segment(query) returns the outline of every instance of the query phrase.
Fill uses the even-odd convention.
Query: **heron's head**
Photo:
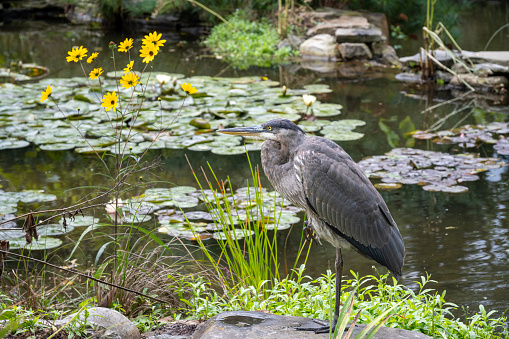
[[[305,132],[294,123],[286,119],[274,119],[262,124],[249,127],[241,127],[218,130],[220,133],[243,136],[248,138],[266,140],[273,140],[282,143],[286,141],[293,141],[298,140],[305,136]]]

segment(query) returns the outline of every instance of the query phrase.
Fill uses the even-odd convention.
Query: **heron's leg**
[[[314,234],[314,230],[311,224],[307,219],[304,223],[303,233],[306,240],[310,240],[311,239],[317,241],[317,239]]]
[[[328,325],[316,328],[308,327],[306,328],[302,327],[296,328],[296,330],[303,331],[313,331],[316,333],[329,333],[331,330],[333,333],[336,327],[339,315],[340,306],[341,290],[342,280],[343,260],[341,250],[340,248],[336,248],[336,259],[335,263],[336,275],[336,298],[335,303],[334,316],[332,326]],[[324,323],[319,323],[322,325]]]

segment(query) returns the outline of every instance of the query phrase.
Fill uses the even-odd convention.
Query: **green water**
[[[427,192],[414,185],[382,193],[404,238],[407,251],[403,275],[401,282],[410,286],[417,286],[412,282],[428,272],[439,283],[434,286],[440,291],[446,289],[448,301],[478,309],[479,304],[485,305],[488,310],[504,311],[509,304],[509,198],[508,171],[505,167],[481,174],[481,181],[467,183],[469,193],[457,195]],[[418,92],[414,96],[406,95],[411,91],[394,79],[394,70],[367,69],[360,77],[348,78],[340,74],[326,76],[293,66],[270,69],[251,69],[243,72],[237,71],[214,59],[203,59],[198,44],[192,40],[182,48],[176,43],[185,38],[171,32],[165,32],[167,50],[154,62],[154,70],[181,73],[187,75],[215,75],[228,76],[263,75],[286,84],[290,88],[298,88],[311,83],[327,83],[334,91],[319,97],[322,102],[338,103],[344,106],[339,119],[360,119],[368,123],[358,130],[366,135],[361,140],[340,143],[357,161],[367,156],[383,154],[391,149],[386,136],[378,125],[383,119],[400,137],[402,147],[405,139],[398,129],[398,123],[409,116],[417,129],[423,129],[458,107],[451,104],[443,106],[432,114],[422,112],[433,103],[429,98],[447,98],[449,94],[437,93],[433,96]],[[99,185],[105,181],[99,174],[102,170],[101,164],[94,156],[80,155],[71,151],[49,152],[37,150],[34,145],[26,148],[0,151],[0,181],[5,191],[19,191],[27,189],[42,189],[59,197],[56,202],[35,207],[54,208],[70,205],[92,190],[88,188],[72,189],[77,186],[83,187]],[[103,46],[100,63],[108,62],[107,43],[132,35],[122,36],[63,25],[57,26],[36,22],[27,25],[12,25],[0,31],[0,63],[22,59],[25,63],[32,62],[51,68],[50,77],[83,76],[79,67],[64,62],[68,51],[72,45]],[[165,149],[149,151],[149,159],[161,159],[162,166],[142,176],[145,182],[157,180],[183,185],[196,185],[184,155],[187,155],[194,168],[211,164],[220,179],[230,177],[235,187],[242,187],[250,176],[246,155],[221,156],[206,152]],[[478,41],[469,45],[465,39],[465,49],[482,49],[491,32],[483,29],[493,17],[503,20],[507,18],[507,7],[502,7],[506,12],[484,10],[482,15],[469,17],[469,26],[480,30],[473,33],[466,29],[465,35]],[[334,250],[329,244],[312,247],[308,271],[310,275],[317,276],[333,266]],[[455,115],[446,121],[443,128],[452,128],[462,120],[461,124],[509,120],[503,113],[488,112],[483,115]],[[365,274],[373,274],[372,263],[353,252],[345,251],[345,272],[352,270]],[[86,249],[76,254],[80,270],[92,263],[104,239],[99,238],[87,241]],[[300,225],[296,225],[288,241],[287,255],[290,262],[295,255],[300,234]],[[453,146],[439,146],[417,140],[414,147],[452,152]],[[479,148],[481,156],[494,156],[493,148],[489,145]],[[506,31],[493,45],[501,49],[508,36]],[[70,245],[59,250],[59,256],[65,258],[70,252]],[[259,164],[259,152],[251,152],[250,156],[254,164]],[[279,234],[282,251],[287,230]],[[105,221],[103,209],[92,212]],[[22,206],[18,212],[24,211],[34,206]],[[69,237],[76,239],[79,233],[74,232]],[[140,39],[144,34],[138,33],[133,36]],[[375,266],[381,272],[386,272],[381,266]],[[64,236],[67,245],[72,242]],[[146,227],[158,227],[152,223]],[[261,179],[268,186],[267,179]]]

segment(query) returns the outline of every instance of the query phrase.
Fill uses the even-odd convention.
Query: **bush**
[[[277,50],[277,45],[279,41],[279,37],[276,29],[265,20],[258,22],[254,22],[243,18],[241,14],[236,14],[227,18],[228,24],[222,23],[214,27],[211,34],[205,41],[205,45],[212,49],[215,54],[221,56],[235,67],[241,69],[245,69],[251,66],[268,67],[282,63],[298,53],[297,51],[292,51],[290,47],[285,47]]]

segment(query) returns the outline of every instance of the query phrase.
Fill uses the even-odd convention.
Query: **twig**
[[[15,256],[33,261],[61,270],[81,276],[91,280],[123,290],[157,301],[163,303],[167,303],[164,300],[144,294],[140,292],[107,282],[93,277],[73,270],[64,268],[44,261],[8,251],[0,250],[0,253],[4,253],[6,254]]]

